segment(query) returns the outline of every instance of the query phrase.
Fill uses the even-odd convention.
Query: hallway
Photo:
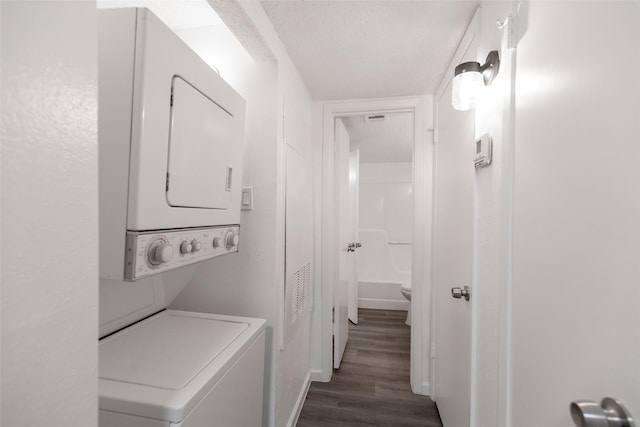
[[[434,403],[427,397],[411,393],[409,383],[410,328],[404,324],[406,313],[402,311],[359,309],[359,325],[350,324],[349,338],[340,369],[334,371],[331,383],[314,382],[311,386],[296,427],[357,426],[404,426],[441,427],[441,423]]]

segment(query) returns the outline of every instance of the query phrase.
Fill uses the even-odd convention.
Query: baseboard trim
[[[373,309],[400,310],[406,311],[409,309],[410,305],[409,301],[405,300],[373,299],[375,298],[358,298],[358,307],[361,308]]]
[[[310,372],[310,380],[313,382],[329,382],[331,379],[331,375],[325,375],[325,374],[322,370],[318,369],[312,369]]]
[[[428,396],[431,396],[431,386],[429,382],[423,382],[422,385],[422,389],[420,394]]]
[[[303,386],[301,390],[288,422],[286,427],[295,427],[303,407],[311,382],[311,372],[309,372],[306,377]]]

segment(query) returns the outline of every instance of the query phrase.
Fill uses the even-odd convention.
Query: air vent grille
[[[289,288],[291,293],[289,300],[290,303],[288,319],[288,325],[292,326],[303,313],[309,305],[311,298],[310,290],[311,278],[311,264],[308,263],[293,274],[292,281]]]
[[[285,324],[283,349],[300,322],[299,321],[307,311],[311,309],[312,305],[312,268],[311,263],[308,263],[294,273],[290,275],[286,283],[285,292],[286,297],[285,314]]]
[[[365,116],[365,122],[371,122],[380,121],[384,121],[385,119],[385,115],[381,114],[378,114],[374,115],[369,115]]]

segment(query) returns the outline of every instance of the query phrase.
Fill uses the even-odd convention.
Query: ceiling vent
[[[375,122],[384,121],[385,119],[385,115],[381,114],[376,114],[378,115],[368,115],[364,116],[364,119],[365,123],[370,122]]]

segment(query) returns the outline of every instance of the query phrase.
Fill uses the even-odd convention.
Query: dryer
[[[241,96],[150,11],[143,7],[99,10],[99,167],[100,199],[100,278],[133,281],[147,276],[238,251],[245,103]]]

